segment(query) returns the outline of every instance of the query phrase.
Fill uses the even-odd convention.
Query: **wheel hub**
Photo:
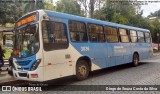
[[[81,77],[82,76],[86,75],[86,68],[83,64],[82,66],[80,66],[78,71]]]

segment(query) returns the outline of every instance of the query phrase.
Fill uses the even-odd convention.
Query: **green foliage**
[[[158,38],[157,33],[160,33],[160,21],[159,23],[158,19],[156,19],[152,21],[150,27],[150,28],[152,35],[153,42],[160,42],[159,40],[156,39],[159,39],[160,39],[160,38]]]
[[[10,57],[12,50],[13,49],[9,49],[4,46],[3,45],[2,50],[3,51],[5,58],[3,59],[8,59]]]
[[[9,27],[13,27],[14,25],[13,23],[19,18],[23,15],[29,12],[40,9],[44,9],[56,11],[76,15],[89,17],[102,20],[107,21],[134,26],[148,29],[150,30],[152,34],[153,42],[157,42],[157,37],[156,35],[159,31],[160,33],[160,22],[157,20],[152,20],[152,21],[146,18],[142,17],[143,11],[140,7],[142,6],[138,5],[131,5],[129,2],[124,5],[117,2],[118,3],[113,3],[109,1],[111,0],[59,0],[56,2],[56,6],[51,3],[50,4],[50,0],[42,0],[46,2],[37,2],[35,3],[31,2],[25,3],[21,3],[17,2],[20,0],[13,0],[16,2],[10,3],[0,3],[0,25]],[[160,16],[160,10],[150,14],[149,17],[156,17]],[[1,41],[1,36],[0,39]]]
[[[160,8],[159,10],[154,12],[155,13],[151,13],[148,17],[160,17]]]
[[[0,24],[4,25],[3,26],[7,23],[13,23],[22,15],[22,11],[21,8],[17,7],[14,3],[0,3],[0,15],[1,13],[0,18]]]
[[[6,22],[5,27],[14,27],[14,24],[12,23],[7,23]]]
[[[111,21],[116,23],[123,24],[128,24],[129,23],[127,18],[126,18],[118,13],[113,13],[115,14],[111,17]]]
[[[57,0],[56,7],[56,11],[61,12],[67,13],[70,14],[79,15],[83,16],[83,14],[81,14],[81,10],[80,5],[75,1],[77,0],[59,0],[58,2]]]
[[[0,32],[0,44],[2,40],[3,38],[3,36]]]
[[[33,11],[40,9],[43,9],[44,7],[44,2],[40,2],[32,3],[34,2],[29,2],[27,3],[23,3],[25,4],[23,12],[23,14],[27,14],[25,13]]]
[[[46,2],[44,4],[44,9],[49,10],[55,11],[55,6],[53,4]]]
[[[8,3],[6,2],[0,3],[0,24],[2,24],[2,26],[5,26],[6,23],[14,23],[19,19],[17,18],[21,18],[20,17],[28,12],[29,12],[40,9],[44,9],[44,2],[38,2],[39,1],[37,0],[37,2],[25,2],[25,0],[23,3],[23,0],[21,2],[18,0],[13,1],[12,3]],[[9,24],[7,24],[8,27],[8,25],[10,26]],[[14,25],[10,25],[12,26]]]

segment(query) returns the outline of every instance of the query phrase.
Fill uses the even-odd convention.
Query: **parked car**
[[[158,44],[157,43],[153,43],[152,46],[153,50],[158,50]],[[160,46],[159,44],[159,48],[160,50]]]

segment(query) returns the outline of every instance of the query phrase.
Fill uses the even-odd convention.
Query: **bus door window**
[[[51,28],[52,26],[51,25],[52,23],[48,21],[44,21],[42,22],[42,26],[43,32],[42,30],[43,36],[43,41],[44,43],[48,43],[51,42],[51,38],[50,40],[51,36],[49,38],[49,34],[51,34]]]
[[[42,23],[42,29],[43,41],[44,45],[42,46],[44,46],[44,50],[48,51],[50,50],[65,49],[68,47],[67,31],[66,26],[64,23],[51,21],[45,21],[45,19]]]

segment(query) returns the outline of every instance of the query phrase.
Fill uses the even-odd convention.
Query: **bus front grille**
[[[29,61],[18,61],[18,63],[20,66],[24,66],[29,64],[31,61],[32,60],[27,60]]]
[[[22,77],[27,77],[27,73],[19,73],[19,76]]]

